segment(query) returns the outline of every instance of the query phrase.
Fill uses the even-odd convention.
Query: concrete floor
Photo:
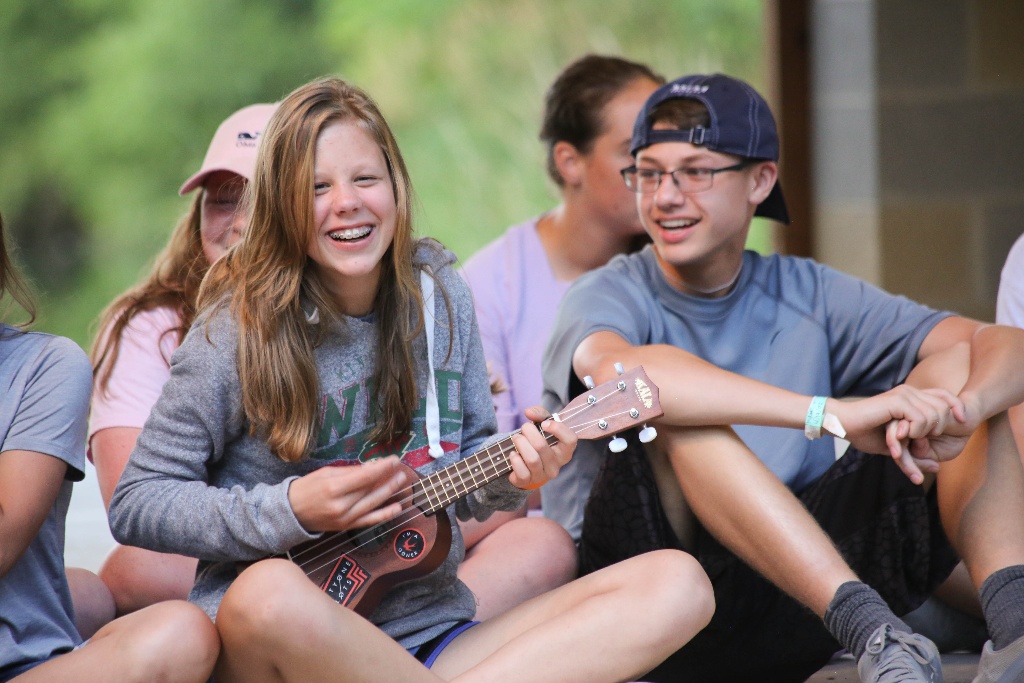
[[[956,654],[942,655],[944,683],[971,683],[975,675],[979,656],[975,654]],[[843,656],[835,659],[813,676],[806,683],[860,683],[853,658],[849,656]]]
[[[99,568],[103,559],[115,543],[111,536],[97,481],[94,467],[87,463],[85,480],[75,484],[66,521],[65,546],[65,562],[67,567],[80,567],[96,572]]]

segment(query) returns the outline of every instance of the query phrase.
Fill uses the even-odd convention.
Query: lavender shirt
[[[540,404],[543,391],[541,368],[543,353],[557,314],[559,303],[572,282],[556,280],[538,235],[536,218],[511,227],[499,238],[483,248],[467,261],[462,272],[471,288],[485,354],[491,378],[499,380],[506,390],[493,396],[500,432],[513,431],[525,422],[524,409]]]

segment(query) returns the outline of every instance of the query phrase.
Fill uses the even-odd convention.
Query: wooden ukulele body
[[[386,593],[398,584],[424,576],[438,568],[445,560],[451,548],[452,532],[448,515],[443,508],[429,513],[414,503],[395,519],[370,528],[328,534],[295,547],[288,553],[288,558],[304,567],[309,578],[337,602],[367,618]],[[411,472],[416,472],[402,463]]]
[[[364,616],[368,616],[386,593],[398,584],[423,576],[441,566],[450,551],[452,536],[451,526],[445,507],[511,471],[510,459],[516,450],[510,435],[429,475],[421,476],[409,467],[418,477],[412,486],[393,497],[407,507],[395,518],[371,528],[329,533],[295,547],[285,554],[334,600]],[[657,388],[644,373],[642,367],[637,367],[611,380],[576,397],[552,418],[570,427],[579,439],[601,439],[662,415]],[[558,443],[553,435],[544,434],[549,444]]]

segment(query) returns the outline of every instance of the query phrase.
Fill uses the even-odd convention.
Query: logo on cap
[[[242,131],[237,134],[236,141],[236,146],[243,147],[256,147],[260,135],[260,131],[250,132]]]
[[[675,95],[685,95],[702,94],[708,92],[709,86],[705,84],[700,84],[676,83],[671,86],[671,93]]]

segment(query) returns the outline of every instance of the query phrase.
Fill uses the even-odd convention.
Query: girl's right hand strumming
[[[391,456],[352,466],[323,467],[292,482],[287,493],[294,515],[306,530],[313,532],[326,531],[338,531],[375,525],[393,518],[402,511],[402,502],[386,502],[396,493],[411,486],[415,475],[409,468],[402,466],[398,457]]]

